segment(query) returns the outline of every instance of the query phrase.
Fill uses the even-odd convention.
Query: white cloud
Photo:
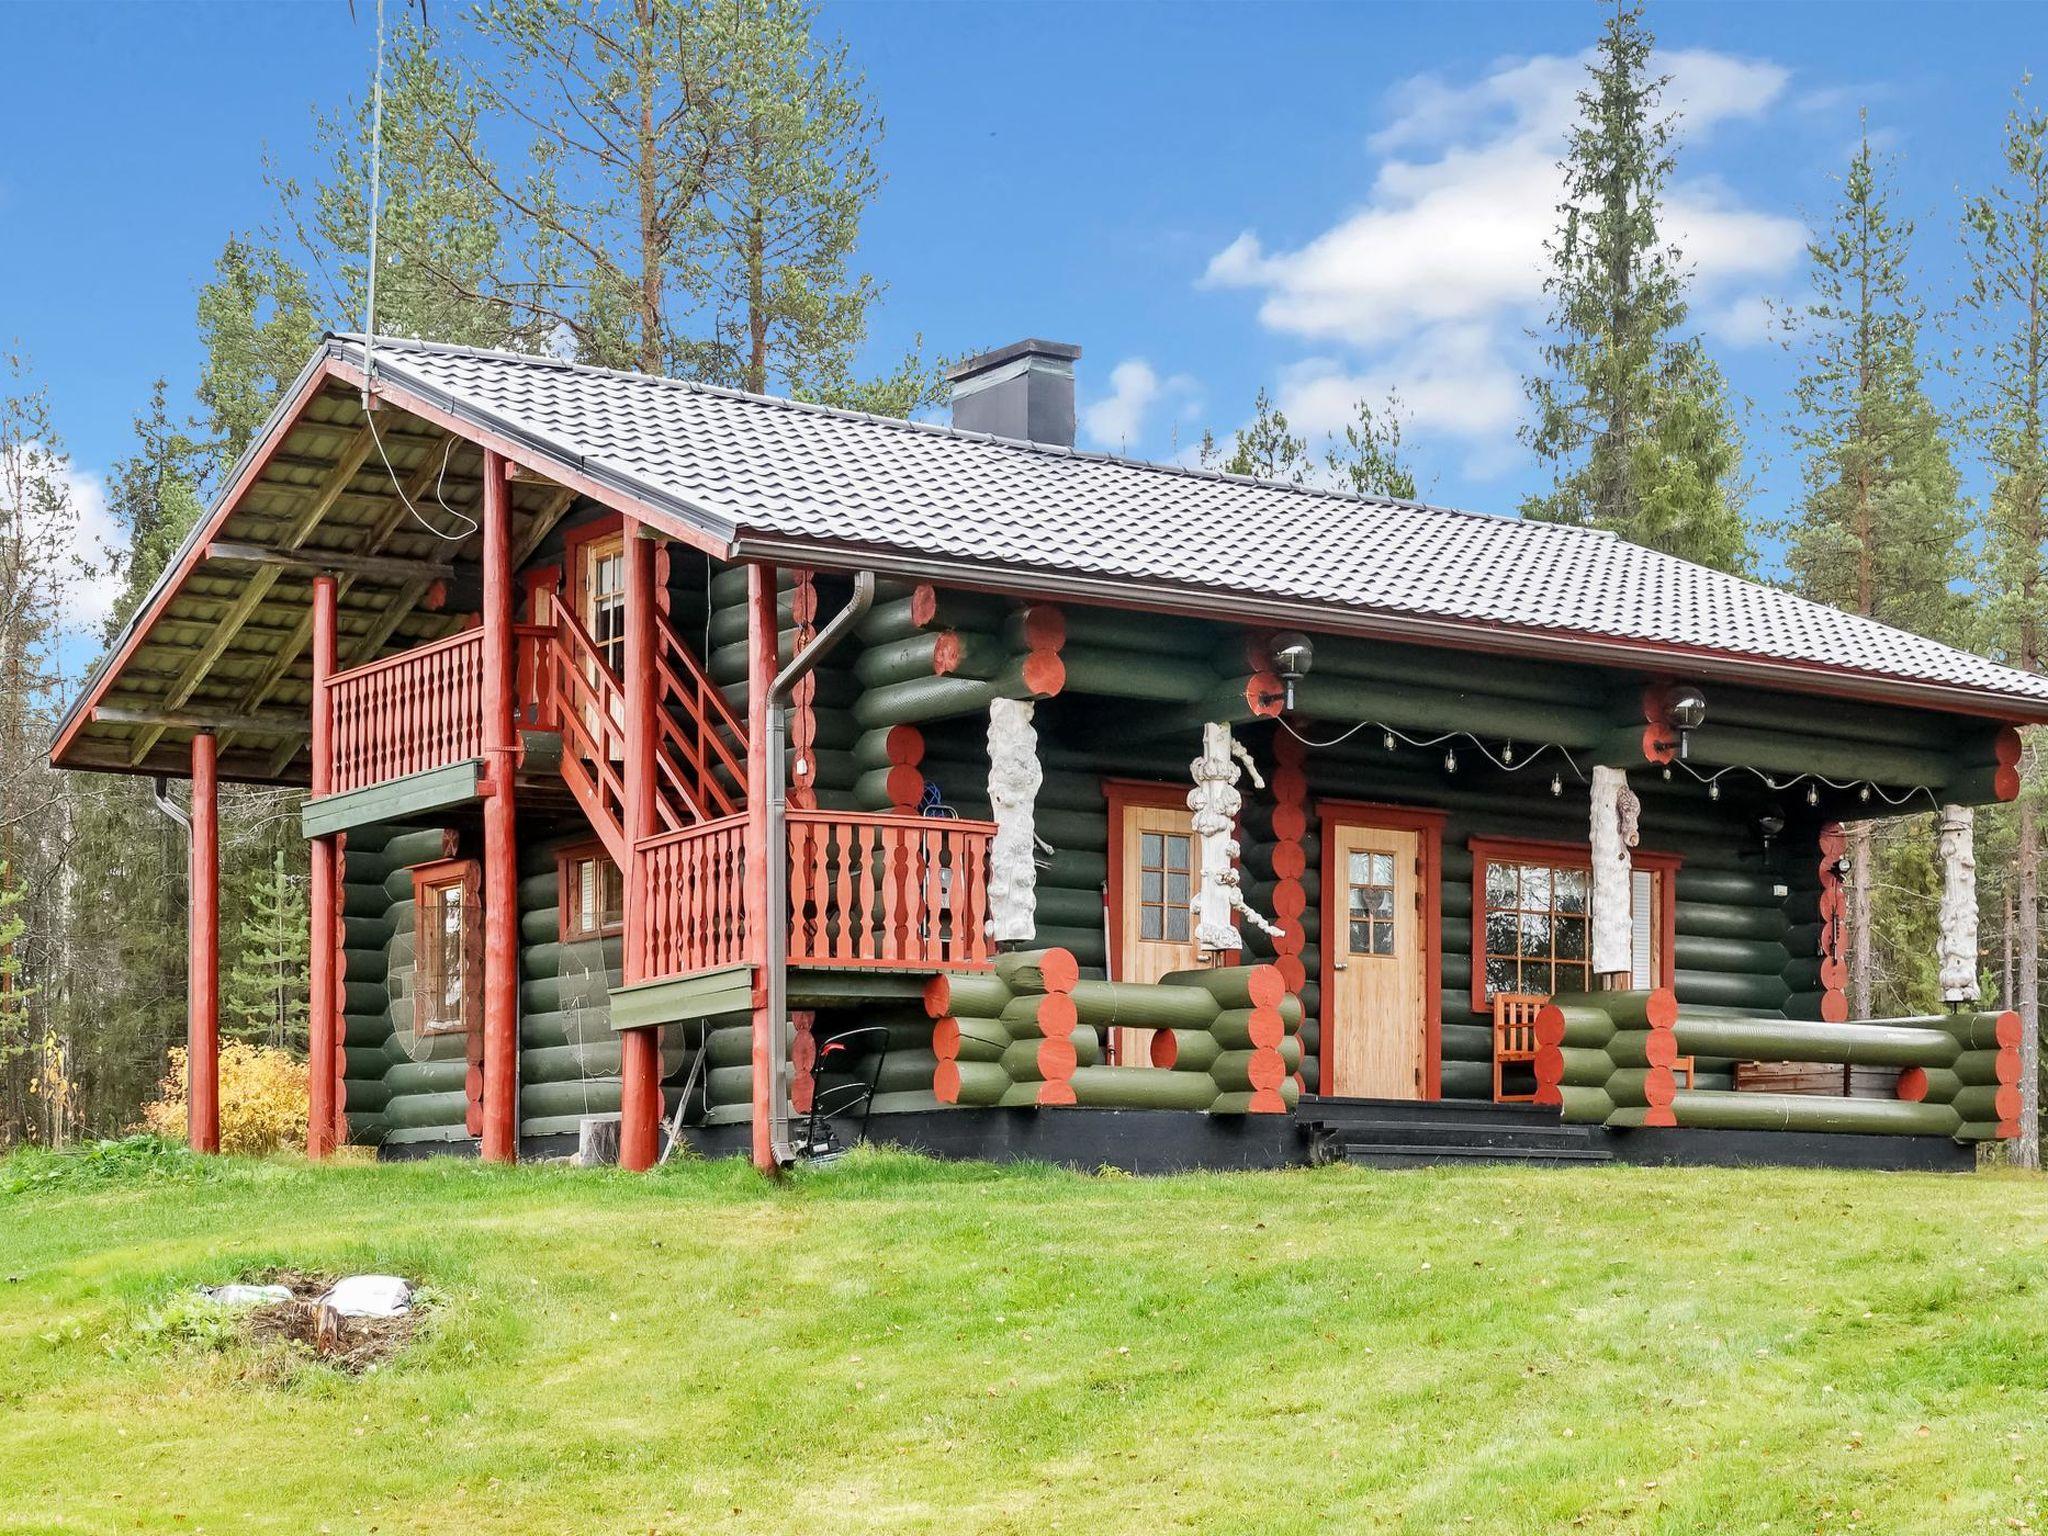
[[[126,540],[108,508],[102,477],[62,461],[35,465],[33,472],[51,474],[64,493],[61,506],[53,509],[30,508],[26,521],[30,537],[57,549],[62,558],[66,581],[61,626],[68,635],[80,635],[97,631],[111,613],[122,589],[115,553]],[[41,459],[41,445],[32,441],[15,451],[25,459]]]
[[[1719,307],[1705,312],[1701,318],[1703,328],[1714,341],[1722,346],[1740,348],[1770,346],[1782,340],[1785,333],[1781,309],[1768,295],[1752,293],[1735,297]]]
[[[1294,250],[1269,250],[1253,229],[1242,232],[1210,260],[1202,285],[1256,290],[1261,321],[1272,331],[1356,352],[1350,371],[1323,369],[1295,386],[1304,425],[1353,382],[1379,394],[1395,386],[1412,409],[1417,429],[1478,438],[1511,429],[1522,409],[1519,379],[1527,358],[1526,330],[1543,318],[1544,243],[1553,234],[1563,190],[1558,165],[1585,77],[1583,57],[1545,56],[1501,62],[1479,80],[1458,84],[1433,75],[1411,79],[1389,93],[1393,117],[1369,142],[1382,158],[1364,203]],[[1804,239],[1799,221],[1745,205],[1714,179],[1693,177],[1670,187],[1663,229],[1697,271],[1695,292],[1704,303],[1779,275],[1798,259]],[[1686,139],[1695,145],[1721,124],[1763,116],[1784,98],[1789,76],[1778,64],[1689,49],[1659,56],[1657,66],[1671,76],[1666,101],[1683,112]]]
[[[1124,452],[1143,437],[1147,418],[1155,406],[1165,404],[1179,417],[1189,415],[1200,405],[1196,381],[1183,374],[1162,378],[1147,360],[1133,357],[1120,362],[1110,371],[1111,394],[1082,408],[1081,422],[1090,440],[1099,447]]]

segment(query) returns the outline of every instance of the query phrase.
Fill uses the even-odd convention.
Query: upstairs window
[[[580,548],[579,616],[594,645],[614,676],[623,676],[625,640],[624,536],[612,535],[591,540]]]
[[[623,928],[623,879],[618,866],[599,848],[590,845],[565,852],[558,865],[558,895],[561,918],[560,935],[563,942],[583,941],[619,934]]]
[[[474,860],[444,860],[414,869],[414,968],[413,995],[416,1032],[422,1035],[456,1033],[474,1029],[479,1022],[482,979],[480,869]]]

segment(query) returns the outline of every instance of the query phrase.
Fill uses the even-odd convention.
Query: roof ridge
[[[881,426],[954,440],[983,443],[1029,454],[1298,494],[1333,503],[1501,523],[1512,522],[1549,533],[1616,540],[1613,530],[1542,521],[1416,500],[1262,478],[1199,466],[1044,443],[905,418],[638,371],[593,365],[541,354],[380,335],[375,338],[375,351],[387,348],[493,360],[682,390],[757,406]],[[361,332],[327,332],[327,339],[362,347]]]

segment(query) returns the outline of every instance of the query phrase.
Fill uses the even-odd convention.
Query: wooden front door
[[[1425,894],[1434,895],[1425,864],[1425,833],[1415,828],[1346,821],[1329,824],[1321,933],[1325,947],[1327,980],[1322,1007],[1322,1092],[1328,1095],[1415,1100],[1429,1096],[1427,1064],[1429,988],[1426,934],[1434,919],[1425,909]]]
[[[1119,819],[1115,885],[1118,905],[1112,916],[1117,938],[1113,975],[1117,981],[1153,982],[1167,973],[1199,966],[1191,907],[1200,854],[1191,828],[1192,812],[1184,805],[1185,791],[1176,792],[1183,804],[1124,802]],[[1122,1065],[1149,1066],[1151,1030],[1117,1027],[1105,1043],[1113,1060]]]

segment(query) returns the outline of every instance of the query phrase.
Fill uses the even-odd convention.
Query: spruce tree
[[[242,901],[245,911],[236,939],[236,952],[225,981],[222,1012],[225,1032],[253,1043],[304,1050],[309,1014],[307,953],[308,911],[304,885],[290,874],[284,852],[277,851],[269,868],[243,886]]]
[[[154,383],[148,410],[134,419],[136,450],[116,463],[108,488],[108,509],[126,532],[128,544],[119,555],[124,587],[105,628],[110,641],[141,602],[201,513],[200,488],[208,469],[206,447],[172,422],[168,408],[167,381],[160,376]]]
[[[2044,569],[2044,536],[2048,536],[2048,116],[2019,96],[2006,121],[2001,184],[1965,204],[1965,245],[1971,273],[1963,304],[1976,329],[1973,388],[1977,437],[1992,474],[1983,576],[1987,650],[2021,670],[2041,672],[2048,633],[2048,569]],[[2015,811],[2013,1003],[2024,1022],[2021,1082],[2023,1106],[2018,1160],[2026,1167],[2040,1167],[2040,786],[2029,772]]]
[[[1872,153],[1866,131],[1843,179],[1841,199],[1828,226],[1809,242],[1811,296],[1796,317],[1805,354],[1788,429],[1803,452],[1804,497],[1795,517],[1781,526],[1794,585],[1804,596],[1934,638],[1958,641],[1967,609],[1958,587],[1967,574],[1961,481],[1938,414],[1925,393],[1920,345],[1924,308],[1912,291],[1908,264],[1914,225],[1894,213],[1887,169]],[[1904,956],[1884,952],[1886,938],[1904,934],[1900,921],[1874,921],[1874,890],[1885,883],[1895,906],[1917,906],[1933,899],[1932,827],[1923,818],[1900,825],[1880,846],[1867,819],[1847,826],[1848,885],[1843,939],[1850,966],[1848,995],[1853,1016],[1874,1017],[1880,971],[1896,976],[1913,967]]]
[[[1523,503],[1525,518],[1610,529],[1624,538],[1717,568],[1745,572],[1752,562],[1742,515],[1741,450],[1724,379],[1686,327],[1685,268],[1658,230],[1661,201],[1673,169],[1674,116],[1659,110],[1665,78],[1649,74],[1652,43],[1639,3],[1620,3],[1604,27],[1568,143],[1560,228],[1548,246],[1552,336],[1540,349],[1545,371],[1526,382],[1534,413],[1522,437],[1554,473],[1552,490]]]

